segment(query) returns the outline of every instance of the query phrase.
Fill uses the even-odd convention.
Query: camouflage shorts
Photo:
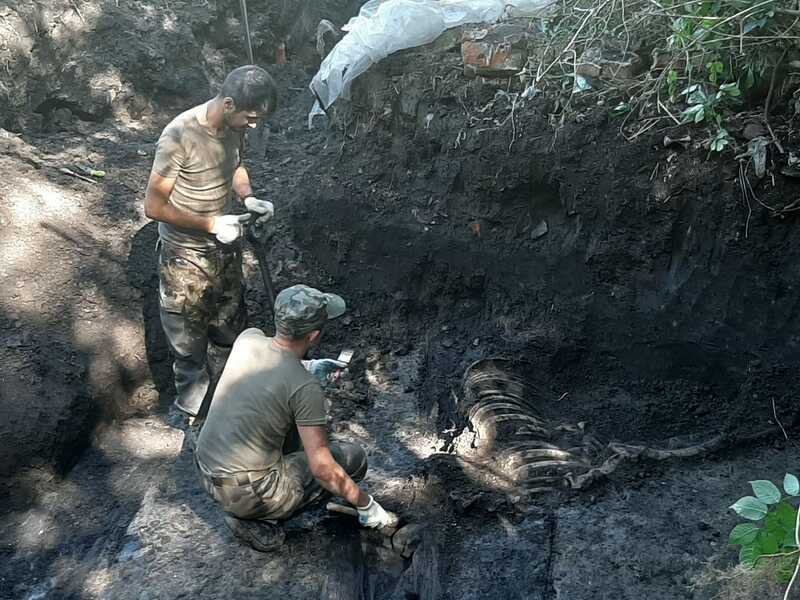
[[[206,492],[219,503],[223,510],[240,518],[251,519],[285,520],[306,506],[319,500],[328,494],[313,476],[304,451],[300,450],[286,455],[271,469],[261,472],[242,472],[223,481],[216,478],[196,460],[201,482]],[[358,444],[333,441],[329,446],[334,459],[356,482],[362,480],[367,470],[367,459],[365,451]]]
[[[162,241],[160,245],[159,260],[159,297],[161,309],[167,313],[183,315],[187,320],[197,324],[216,325],[230,325],[244,320],[242,285],[242,258],[241,247],[237,245],[221,248],[215,252],[204,253],[177,247]]]

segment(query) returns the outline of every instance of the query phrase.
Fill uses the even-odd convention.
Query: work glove
[[[272,202],[264,200],[260,200],[252,196],[244,198],[244,204],[248,211],[261,215],[256,221],[256,225],[263,225],[274,216],[274,206]]]
[[[398,521],[397,515],[383,509],[379,503],[371,496],[369,496],[370,500],[366,507],[356,507],[358,514],[359,523],[364,527],[373,528],[380,528],[388,526],[395,526]]]
[[[323,384],[335,381],[341,377],[348,364],[334,359],[317,359],[315,360],[307,360],[301,361],[304,367]]]
[[[235,215],[230,214],[213,218],[211,233],[216,236],[217,240],[225,244],[230,244],[236,241],[243,234],[243,224],[250,220],[250,214]]]

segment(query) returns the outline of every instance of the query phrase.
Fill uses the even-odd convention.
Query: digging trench
[[[744,493],[751,478],[779,478],[797,462],[798,450],[780,433],[796,431],[799,254],[795,218],[777,219],[760,210],[750,217],[737,192],[735,165],[665,148],[654,132],[629,145],[601,110],[553,132],[545,99],[529,104],[515,116],[512,148],[509,127],[464,130],[465,110],[474,114],[494,101],[497,82],[464,81],[451,75],[459,56],[450,50],[422,49],[391,58],[364,77],[330,129],[305,130],[307,72],[295,65],[272,66],[283,92],[264,161],[249,159],[254,178],[279,209],[269,253],[279,286],[303,281],[342,293],[353,310],[326,334],[323,355],[351,345],[358,351],[351,382],[332,390],[334,433],[362,442],[371,456],[367,485],[416,524],[413,541],[399,552],[317,509],[296,520],[281,556],[260,556],[236,545],[193,479],[191,433],[170,406],[169,359],[158,327],[152,259],[153,228],[136,214],[117,226],[130,228],[124,292],[135,291],[129,312],[142,325],[135,342],[145,360],[156,400],[88,437],[107,397],[90,389],[76,396],[73,424],[83,427],[55,453],[65,476],[14,485],[27,499],[4,514],[0,596],[12,598],[214,598],[256,594],[297,598],[527,598],[571,600],[606,598],[710,598],[713,593],[690,585],[707,560],[727,567],[732,558],[724,543],[733,521],[724,508]],[[269,328],[253,258],[249,255],[247,300],[252,324]],[[145,179],[149,158],[107,152],[108,172],[140,159],[130,176]],[[758,190],[767,205],[796,194],[795,183],[781,179]],[[142,192],[114,191],[96,204],[117,215]],[[168,116],[164,113],[131,141],[145,148]],[[44,113],[75,107],[73,101],[54,97],[38,105]],[[117,396],[136,390],[141,368],[116,376],[133,380]],[[27,137],[32,147],[52,145],[47,131]],[[86,126],[103,135],[105,125],[93,116]],[[506,111],[499,103],[489,111],[501,122]]]

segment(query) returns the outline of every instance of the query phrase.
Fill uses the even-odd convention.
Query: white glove
[[[264,200],[260,200],[250,195],[249,197],[245,198],[243,202],[248,211],[261,215],[256,222],[257,225],[262,225],[271,219],[274,215],[274,206],[272,202]]]
[[[243,233],[243,224],[250,220],[250,214],[234,215],[230,214],[216,217],[213,218],[211,233],[214,234],[219,241],[225,244],[230,244],[237,240]]]
[[[347,363],[332,359],[317,359],[315,360],[307,360],[301,361],[304,367],[323,384],[334,381],[340,377],[343,371],[349,365]]]
[[[397,525],[398,521],[397,515],[383,509],[377,501],[371,496],[369,496],[370,500],[369,504],[365,507],[357,507],[359,523],[364,527],[373,528],[379,528],[387,526],[393,526]]]

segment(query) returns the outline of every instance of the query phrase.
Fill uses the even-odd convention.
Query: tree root
[[[721,434],[701,443],[672,450],[661,449],[611,442],[607,447],[613,454],[599,466],[579,475],[567,474],[565,478],[573,490],[581,490],[585,489],[598,480],[611,474],[624,463],[637,461],[643,459],[658,461],[689,458],[709,454],[737,444],[754,442],[774,433],[774,429],[770,428],[744,436],[734,436],[726,434]]]

